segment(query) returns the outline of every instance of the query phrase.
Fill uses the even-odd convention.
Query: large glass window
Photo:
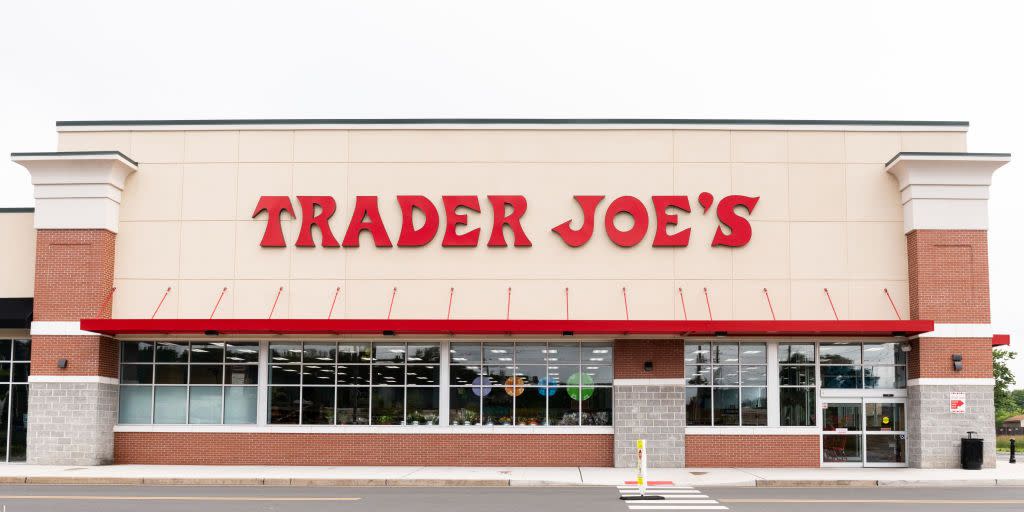
[[[684,350],[684,368],[686,383],[686,413],[688,425],[745,426],[767,426],[767,347],[765,343],[708,342],[686,343]]]
[[[819,348],[819,359],[822,383],[822,388],[837,389],[900,389],[906,387],[906,358],[898,342],[876,343],[839,342],[835,343],[822,343]]]
[[[257,342],[172,342],[126,341],[121,344],[119,423],[126,424],[251,424],[256,423],[256,410],[259,346]]]
[[[31,341],[27,339],[2,339],[0,343],[0,427],[3,437],[0,447],[0,462],[24,462],[26,458],[28,407],[28,381],[30,362]]]
[[[453,425],[612,425],[612,343],[564,342],[454,342],[450,344],[449,420]]]
[[[780,343],[778,347],[779,379],[779,396],[780,426],[814,426],[816,422],[816,394],[815,343]]]
[[[268,421],[272,424],[345,425],[436,425],[439,421],[440,343],[416,342],[285,342],[269,344],[270,368],[268,390]]]

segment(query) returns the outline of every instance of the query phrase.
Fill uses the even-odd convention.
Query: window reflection
[[[450,363],[449,417],[452,425],[540,426],[545,425],[612,425],[611,396],[613,348],[610,342],[502,342],[452,342],[449,349]]]

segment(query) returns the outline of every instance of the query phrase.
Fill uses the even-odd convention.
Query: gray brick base
[[[685,422],[684,385],[623,385],[615,384],[614,389],[614,425],[615,467],[633,467],[636,463],[635,440],[643,438],[648,441],[648,466],[655,468],[679,468],[684,466],[684,434]]]
[[[995,468],[995,432],[993,386],[981,385],[924,385],[908,387],[907,413],[908,417],[908,462],[911,467],[924,468],[960,468],[960,439],[967,437],[967,431],[975,431],[985,442],[984,467]],[[954,414],[949,412],[949,394],[954,391],[966,393],[966,414]]]
[[[113,383],[93,382],[31,382],[29,389],[29,418],[27,446],[27,462],[31,464],[75,465],[93,465],[110,464],[113,460],[113,427],[116,421],[118,393],[118,385]]]

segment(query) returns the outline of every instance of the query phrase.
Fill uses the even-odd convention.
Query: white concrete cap
[[[12,160],[26,168],[31,175],[36,203],[33,226],[37,229],[105,229],[115,233],[119,230],[119,209],[126,178],[137,169],[137,163],[118,151],[84,151],[80,152],[12,153]]]
[[[987,200],[992,174],[1010,160],[1010,153],[956,153],[900,152],[886,164],[886,170],[898,179],[904,215],[904,231],[908,233],[916,229],[969,229],[984,230],[988,228]]]

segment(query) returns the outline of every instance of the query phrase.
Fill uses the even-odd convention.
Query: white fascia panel
[[[992,338],[993,334],[993,329],[991,324],[966,324],[936,323],[932,331],[918,335],[919,338]]]

